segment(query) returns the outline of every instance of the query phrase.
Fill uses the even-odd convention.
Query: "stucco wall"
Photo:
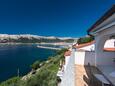
[[[68,63],[71,57],[69,56],[65,56],[65,70],[66,70]]]
[[[115,62],[113,62],[113,58],[115,58],[115,52],[100,52],[102,53],[98,55],[97,60],[97,66],[102,65],[115,65]]]
[[[115,48],[114,42],[115,44],[115,39],[108,39],[105,43],[104,48]]]
[[[113,58],[115,58],[115,52],[105,52],[103,51],[104,45],[106,41],[107,40],[113,35],[115,35],[115,26],[114,25],[96,34],[95,38],[96,42],[95,44],[96,44],[95,48],[96,56],[96,63],[98,64],[96,64],[98,67],[102,65],[114,65],[115,63],[113,62]]]
[[[80,48],[78,49],[89,51],[94,51],[95,50],[95,46],[96,45],[92,44],[91,45]]]
[[[73,49],[70,57],[68,60],[68,62],[66,68],[64,72],[64,74],[62,78],[62,82],[61,82],[60,86],[75,86],[75,84],[74,77],[75,79],[74,75],[75,77],[74,72],[74,65],[75,67],[74,62],[74,51]]]
[[[89,62],[91,66],[92,64],[94,67],[95,63],[95,52],[87,51],[76,51],[75,54],[75,64],[80,65],[87,65]]]

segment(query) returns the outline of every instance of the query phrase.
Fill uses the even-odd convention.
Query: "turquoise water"
[[[46,60],[49,56],[54,55],[56,51],[55,50],[51,50],[47,49],[37,48],[37,45],[0,45],[0,81],[2,81],[14,76],[17,76],[17,71],[19,67],[20,73],[20,75],[24,75],[30,71],[31,70],[30,65],[37,60]]]

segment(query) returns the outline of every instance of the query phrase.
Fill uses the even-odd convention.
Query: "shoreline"
[[[4,56],[2,57],[7,59],[4,60],[3,58],[3,61],[2,60],[0,61],[2,65],[2,63],[2,61],[4,66],[5,64],[10,65],[11,62],[12,62],[11,66],[13,63],[14,65],[16,61],[17,65],[20,65],[18,66],[14,66],[13,70],[12,68],[10,68],[4,67],[0,69],[4,71],[2,72],[6,72],[10,70],[11,70],[10,75],[11,73],[11,77],[17,76],[18,69],[17,71],[18,67],[22,72],[20,72],[20,75],[24,76],[26,74],[31,71],[29,64],[30,65],[34,63],[32,62],[35,62],[37,60],[43,61],[47,60],[48,57],[53,56],[57,53],[56,52],[55,50],[45,50],[45,48],[42,52],[42,49],[38,49],[37,46],[37,45],[28,48],[29,45],[26,46],[28,47],[24,47],[20,48],[21,46],[20,44],[19,47],[13,47],[8,47],[8,50],[7,47],[4,48],[4,46],[10,46],[10,45],[3,45],[3,47],[0,47],[1,48],[0,51],[2,51],[2,50],[6,52],[6,51],[11,53],[7,53],[1,52],[4,54],[0,55],[1,57]],[[3,73],[3,75],[1,72],[0,76],[3,77],[5,77],[0,79],[0,83],[9,79],[9,77],[8,79],[9,75],[7,75]],[[22,63],[23,64],[27,64],[28,65],[23,67]],[[49,53],[44,55],[45,52],[47,52]],[[25,57],[26,58],[28,59],[28,58],[30,59],[26,61]],[[17,50],[18,52],[20,54],[17,54]],[[17,61],[15,58],[15,57],[18,59]],[[10,61],[6,63],[5,63],[6,61]],[[16,72],[14,75],[13,72]],[[12,56],[10,55],[13,54]],[[11,58],[12,60],[9,59]],[[18,46],[17,44],[16,46]],[[23,63],[22,61],[23,59]],[[25,69],[26,67],[26,71]],[[11,45],[12,46],[14,45]],[[10,49],[11,48],[13,49]],[[28,49],[25,49],[26,48]],[[22,52],[23,51],[25,52]],[[26,53],[28,54],[25,54]],[[33,54],[30,54],[31,53]],[[20,55],[21,54],[23,55]]]
[[[70,44],[73,44],[71,43],[67,43],[63,42],[65,43],[56,42],[54,43],[0,43],[1,47],[3,45],[36,45],[36,47],[41,48],[55,50],[59,50],[63,49],[64,48],[68,48]],[[51,47],[47,46],[43,46],[45,45],[49,45],[56,46],[65,46],[62,48],[61,47],[59,48]],[[39,46],[39,44],[40,44],[40,45]]]
[[[50,49],[57,50],[61,50],[63,48],[58,48],[50,47],[40,46],[36,46],[39,48]]]
[[[17,43],[9,42],[7,43],[0,43],[1,44],[41,44],[48,45],[46,44],[51,45],[69,45],[73,43],[68,43],[66,42],[62,43],[58,42],[50,43],[43,43],[45,42],[41,43]]]

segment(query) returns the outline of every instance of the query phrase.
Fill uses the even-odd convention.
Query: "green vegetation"
[[[13,78],[6,80],[6,81],[1,83],[0,86],[16,86],[16,85],[20,79],[20,77],[13,77]]]
[[[22,78],[16,77],[8,80],[1,83],[0,86],[57,86],[58,80],[59,82],[59,77],[56,76],[59,66],[60,60],[62,60],[64,57],[64,52],[67,50],[65,49],[62,50],[57,52],[58,53],[54,56],[50,57],[45,61],[43,63],[39,61],[35,61],[37,62],[33,63],[32,68],[33,68],[36,70],[35,74],[31,74],[31,77],[29,78],[26,79],[28,80],[22,80]],[[39,65],[42,63],[42,66]]]
[[[35,61],[31,66],[32,69],[37,70],[35,69],[40,68],[41,65],[39,64],[42,62],[38,61]]]
[[[94,39],[94,37],[92,36],[87,37],[79,38],[77,42],[79,44],[87,43],[93,41]]]

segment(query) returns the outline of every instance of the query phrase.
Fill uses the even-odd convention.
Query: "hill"
[[[46,37],[48,36],[43,36],[33,35],[27,34],[13,35],[4,34],[0,34],[0,43],[39,43],[43,42],[47,43],[60,42],[73,42],[75,38],[67,37],[56,37],[52,36]]]

